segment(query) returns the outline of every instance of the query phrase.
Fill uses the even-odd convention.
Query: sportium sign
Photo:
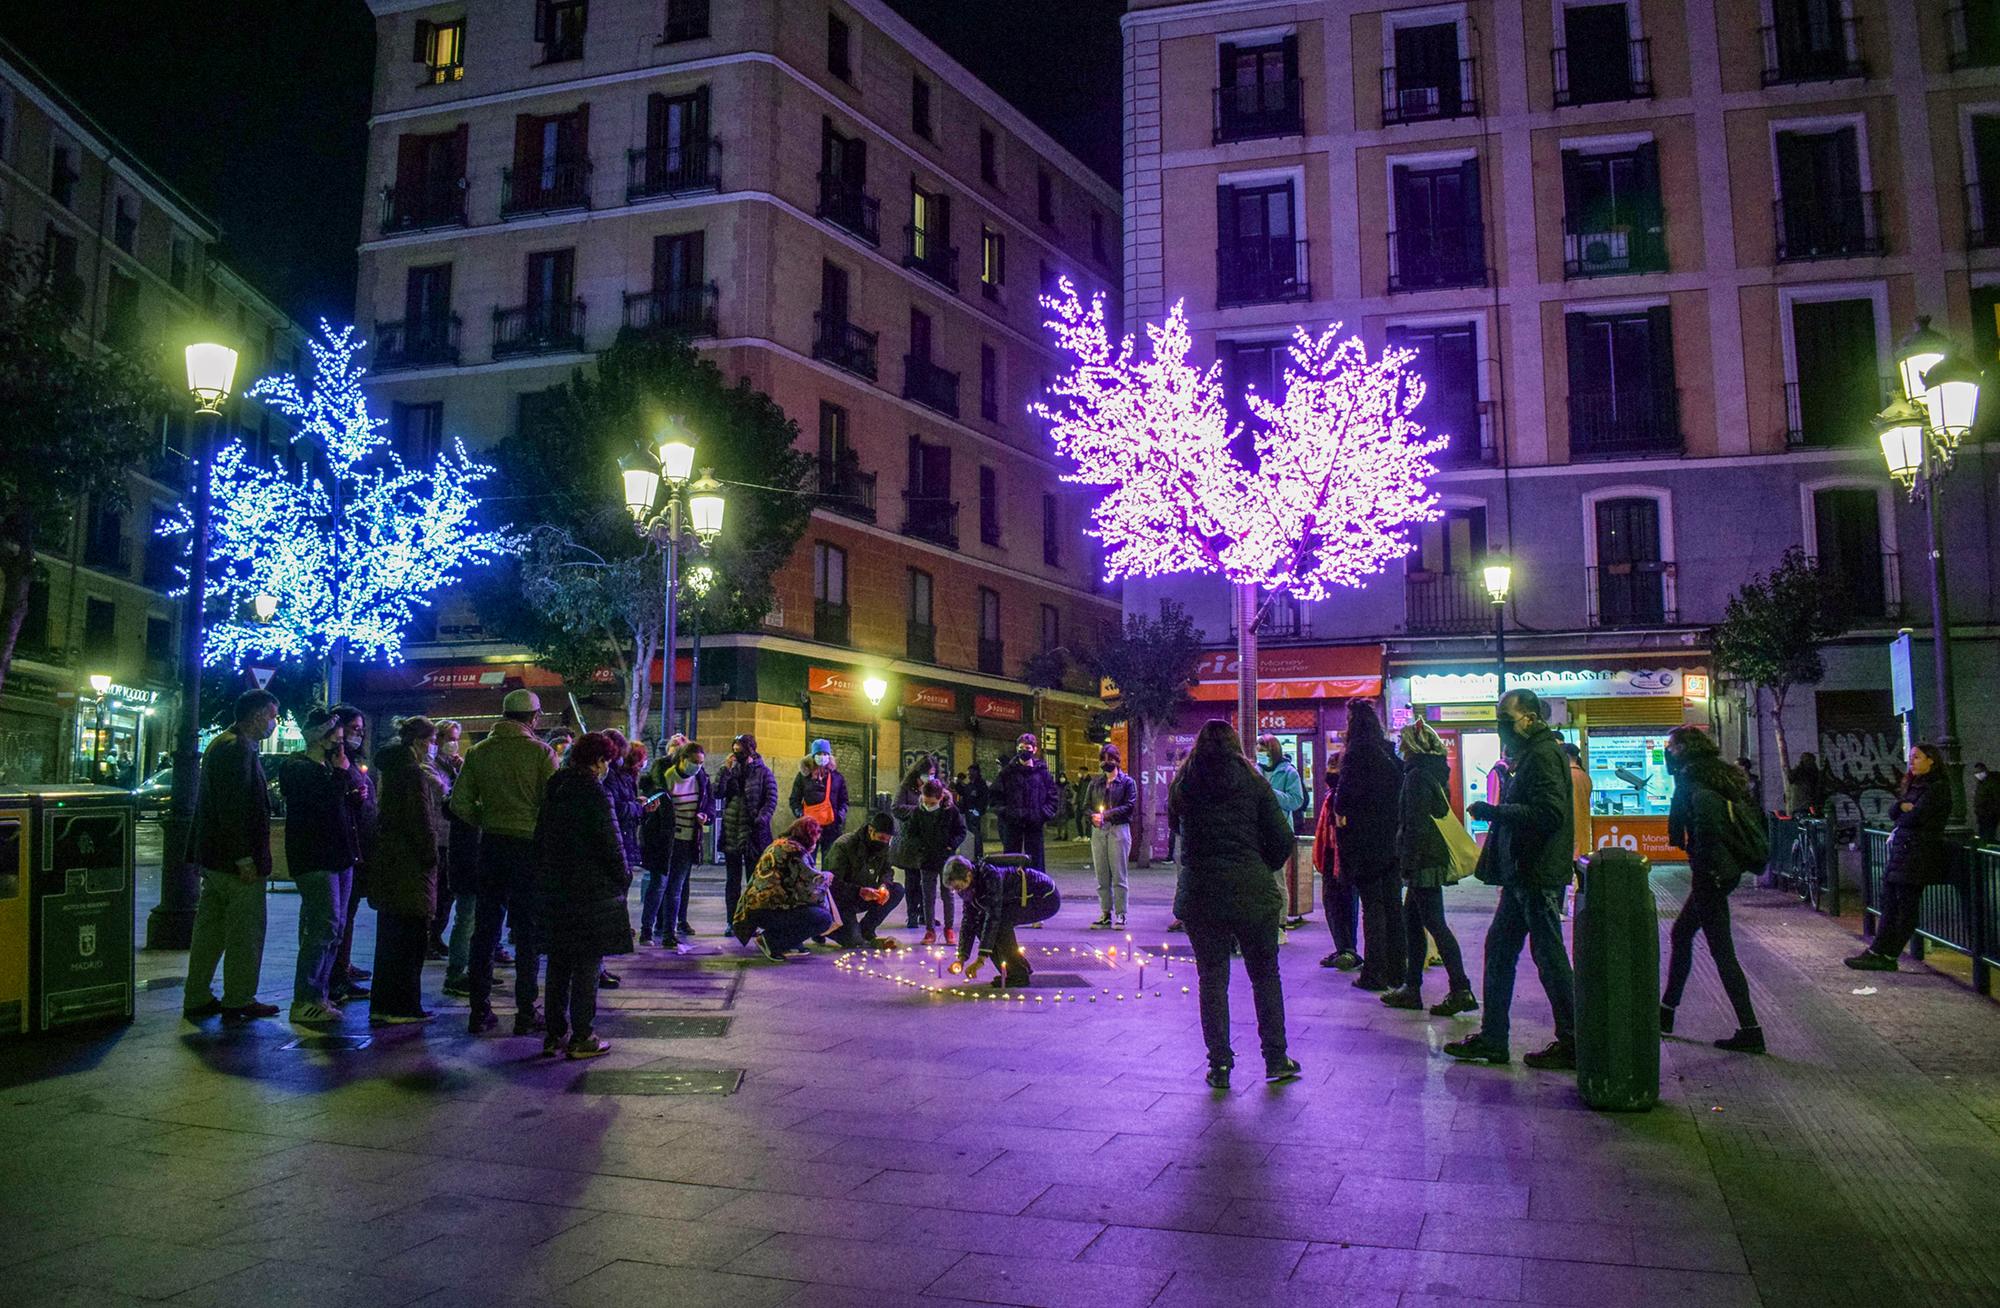
[[[1675,668],[1633,669],[1519,669],[1509,666],[1507,673],[1508,688],[1531,690],[1544,697],[1567,698],[1605,698],[1682,695],[1689,676],[1702,677],[1696,670]],[[1498,698],[1498,674],[1489,671],[1476,673],[1418,674],[1410,676],[1409,701],[1414,704],[1490,703]]]

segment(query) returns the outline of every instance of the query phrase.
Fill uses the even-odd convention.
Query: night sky
[[[321,314],[344,320],[352,310],[374,36],[372,17],[362,0],[69,0],[48,4],[0,2],[0,33],[156,171],[222,225],[225,258],[306,324]],[[1119,181],[1121,0],[888,0],[892,6],[1114,184]]]

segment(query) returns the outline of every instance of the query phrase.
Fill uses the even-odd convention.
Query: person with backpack
[[[1704,934],[1720,979],[1738,1018],[1736,1034],[1713,1042],[1716,1047],[1733,1052],[1764,1053],[1765,1043],[1733,941],[1728,900],[1745,874],[1761,870],[1769,855],[1763,815],[1741,770],[1725,761],[1708,732],[1684,725],[1668,733],[1665,765],[1676,783],[1669,816],[1669,841],[1688,852],[1691,875],[1689,894],[1670,930],[1670,955],[1660,1013],[1661,1034],[1673,1034],[1676,1014],[1691,970],[1694,936]]]
[[[1446,1017],[1478,1009],[1458,943],[1446,920],[1443,891],[1453,878],[1451,853],[1439,821],[1458,822],[1448,801],[1449,765],[1444,743],[1427,722],[1417,718],[1401,732],[1403,779],[1399,796],[1395,851],[1405,891],[1403,905],[1406,946],[1404,983],[1381,996],[1381,1002],[1390,1008],[1420,1010],[1427,933],[1434,942],[1448,974],[1449,990],[1443,1000],[1429,1010],[1434,1016]]]
[[[952,972],[974,980],[989,958],[1000,971],[992,983],[995,988],[1026,987],[1033,972],[1015,934],[1019,927],[1051,919],[1060,909],[1060,893],[1047,873],[1025,865],[1025,855],[1012,854],[976,864],[956,854],[946,861],[943,871],[945,887],[963,899],[963,924]]]

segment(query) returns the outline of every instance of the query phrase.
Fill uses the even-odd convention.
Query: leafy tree
[[[128,353],[78,351],[71,343],[73,285],[50,275],[39,256],[12,238],[0,237],[0,415],[4,415],[4,458],[0,458],[0,688],[4,688],[44,546],[62,539],[87,495],[123,499],[125,470],[146,454],[153,440],[153,417],[173,402],[155,366]]]
[[[705,551],[715,582],[704,597],[682,593],[681,611],[710,633],[755,628],[773,605],[772,578],[804,533],[814,500],[806,491],[814,460],[797,448],[798,427],[771,398],[742,379],[730,384],[718,366],[680,338],[627,333],[571,379],[545,393],[531,420],[493,451],[496,463],[524,506],[521,516],[541,524],[519,571],[523,604],[502,604],[482,614],[490,627],[533,650],[542,662],[585,674],[608,659],[626,675],[628,726],[641,730],[652,706],[648,670],[657,654],[663,602],[661,550],[638,536],[623,502],[618,460],[644,446],[670,415],[682,419],[697,441],[697,465],[725,483],[728,506],[722,535]]]
[[[1846,629],[1840,616],[1840,599],[1832,579],[1795,546],[1786,550],[1775,569],[1753,577],[1728,601],[1722,623],[1711,630],[1710,639],[1718,674],[1749,685],[1754,708],[1767,693],[1772,704],[1781,772],[1789,776],[1791,765],[1783,715],[1790,692],[1797,686],[1818,684],[1826,674],[1820,646]]]
[[[1115,684],[1119,696],[1105,716],[1107,722],[1125,721],[1129,727],[1132,774],[1140,786],[1139,821],[1135,823],[1134,842],[1137,865],[1150,864],[1151,843],[1147,835],[1158,819],[1158,789],[1146,785],[1145,743],[1148,730],[1160,728],[1172,721],[1189,701],[1188,688],[1195,680],[1204,636],[1182,605],[1170,600],[1161,600],[1157,617],[1129,614],[1122,633],[1099,650],[1093,660],[1097,673]]]

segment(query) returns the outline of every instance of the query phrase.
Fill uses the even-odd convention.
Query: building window
[[[2000,115],[1974,114],[1969,117],[1969,151],[1971,158],[1971,175],[1966,184],[1965,202],[1968,249],[2000,248]],[[1995,9],[2000,12],[2000,0],[1996,0]]]
[[[999,185],[998,152],[997,136],[992,129],[982,126],[979,130],[979,164],[981,181],[997,189]]]
[[[76,237],[50,223],[45,226],[43,251],[45,276],[59,304],[72,319],[81,313],[83,301],[83,283],[77,272],[78,244]]]
[[[1057,607],[1043,603],[1040,607],[1040,631],[1042,652],[1049,653],[1062,647],[1060,613]]]
[[[1995,0],[1967,0],[1948,10],[1949,66],[1954,69],[2000,66],[2000,3]],[[0,138],[0,147],[4,147],[4,138]],[[0,105],[0,113],[4,113],[4,105]]]
[[[1846,125],[1823,130],[1779,130],[1774,139],[1779,184],[1776,257],[1779,263],[1884,254],[1886,247],[1882,234],[1879,192],[1867,187],[1863,174],[1863,155],[1856,126]]]
[[[904,265],[915,269],[935,281],[957,290],[956,250],[951,241],[951,202],[948,196],[912,186],[912,222],[906,230],[908,247]]]
[[[1769,0],[1773,23],[1761,29],[1764,51],[1763,85],[1771,85],[1867,77],[1867,66],[1860,56],[1857,20],[1847,12],[1845,0]]]
[[[1302,90],[1298,67],[1298,36],[1286,35],[1275,40],[1253,44],[1222,43],[1218,52],[1218,86],[1215,93],[1213,138],[1216,143],[1298,134],[1302,131]]]
[[[830,73],[844,81],[852,81],[851,50],[851,34],[847,23],[836,14],[829,12],[827,27],[827,66]]]
[[[1595,536],[1595,562],[1588,597],[1593,606],[1591,626],[1658,626],[1673,619],[1669,582],[1672,565],[1664,559],[1661,532],[1661,500],[1651,496],[1599,500],[1593,505]]]
[[[82,650],[85,659],[99,667],[117,657],[116,620],[116,606],[110,601],[89,596],[85,602]]]
[[[1832,487],[1812,492],[1814,559],[1831,584],[1825,589],[1839,615],[1849,621],[1894,618],[1897,606],[1887,584],[1895,572],[1894,550],[1885,551],[1880,493],[1873,487]]]
[[[536,0],[534,38],[542,47],[541,62],[545,64],[582,59],[587,15],[587,0]]]
[[[1560,44],[1552,52],[1554,82],[1553,103],[1558,107],[1651,98],[1652,93],[1649,40],[1632,37],[1629,11],[1624,3],[1565,5],[1561,10]]]
[[[114,270],[107,276],[106,291],[105,340],[115,348],[129,348],[137,344],[141,330],[139,309],[140,289],[139,279]]]
[[[992,675],[1004,675],[1004,647],[1001,635],[1000,597],[997,592],[982,586],[979,591],[980,618],[978,656],[979,671]]]
[[[123,514],[115,508],[101,503],[98,497],[92,496],[87,515],[83,543],[83,562],[86,566],[109,572],[126,573],[130,566],[129,543],[125,534]]]
[[[408,403],[398,402],[393,405],[391,431],[397,452],[406,463],[428,467],[435,463],[443,450],[442,401]]]
[[[465,208],[468,125],[463,124],[444,132],[408,134],[398,137],[395,180],[384,192],[380,226],[385,233],[465,224]],[[522,135],[533,130],[531,118],[525,126],[517,126],[517,154],[521,155],[521,166],[534,166]]]
[[[1789,310],[1792,354],[1785,386],[1786,436],[1788,446],[1841,446],[1865,448],[1871,441],[1872,416],[1887,404],[1897,384],[1881,375],[1876,330],[1875,303],[1870,299],[1793,300]]]
[[[956,529],[957,503],[951,497],[951,447],[942,443],[928,442],[913,434],[909,439],[908,466],[904,534],[952,549],[958,548]]]
[[[146,621],[145,654],[148,675],[156,679],[163,679],[163,674],[174,659],[172,620],[149,615]]]
[[[1458,25],[1454,20],[1394,25],[1392,62],[1382,68],[1382,123],[1386,125],[1479,115],[1474,59],[1461,56]]]
[[[1478,159],[1470,159],[1442,167],[1395,166],[1391,177],[1395,229],[1388,234],[1390,292],[1485,285],[1487,276]]]
[[[1665,305],[1633,312],[1596,315],[1573,313],[1566,316],[1569,385],[1570,451],[1572,459],[1675,454],[1681,447],[1670,311]]]
[[[588,153],[588,106],[583,106],[571,112],[549,116],[518,115],[515,124],[515,138],[512,165],[503,171],[502,217],[589,206],[591,164]]]
[[[842,407],[822,401],[820,408],[818,462],[820,491],[831,511],[872,523],[876,516],[876,473],[862,471],[858,453],[850,444],[848,411]]]
[[[35,578],[30,584],[24,613],[17,639],[17,649],[24,651],[47,652],[50,648],[50,586],[44,578]]]
[[[128,254],[135,253],[138,212],[137,201],[128,195],[119,194],[114,201],[113,228],[113,241],[118,248]]]
[[[1058,499],[1054,494],[1045,492],[1042,496],[1042,551],[1045,565],[1058,568],[1061,564],[1060,513]]]
[[[656,93],[648,96],[645,150],[631,153],[628,180],[628,199],[712,189],[718,185],[713,168],[710,123],[710,88],[704,85],[686,94],[671,96]]]
[[[1218,186],[1217,306],[1274,302],[1310,298],[1306,242],[1297,236],[1294,184],[1288,180],[1281,183],[1249,186],[1229,185]]]
[[[981,236],[982,261],[981,276],[982,294],[989,299],[996,299],[1005,280],[1006,250],[1004,233],[989,226],[983,226]]]
[[[176,290],[186,294],[189,289],[193,259],[190,242],[176,235],[170,242],[169,284]]]
[[[1443,517],[1419,525],[1415,550],[1405,558],[1406,631],[1415,634],[1483,631],[1491,621],[1491,604],[1483,585],[1481,571],[1487,552],[1486,509],[1482,506],[1447,509]]]
[[[814,639],[828,643],[847,644],[850,637],[850,619],[846,576],[847,558],[845,550],[821,541],[813,546]]]
[[[51,146],[49,192],[56,203],[65,208],[73,207],[76,185],[80,176],[78,169],[76,148],[67,144],[59,143]]]
[[[1037,211],[1040,221],[1046,224],[1053,225],[1056,221],[1054,205],[1054,189],[1052,175],[1045,169],[1039,169],[1037,175]]]
[[[979,470],[980,533],[982,544],[993,547],[1000,547],[1002,538],[1001,533],[1000,500],[998,488],[997,469],[983,464]]]
[[[927,572],[913,568],[908,571],[908,613],[906,639],[908,657],[925,662],[936,662],[936,631],[934,623],[933,594],[933,577]]]
[[[465,19],[440,22],[419,19],[415,24],[413,60],[426,68],[426,85],[441,85],[461,80],[464,68]]]
[[[1288,359],[1287,343],[1282,340],[1262,341],[1224,341],[1219,343],[1218,352],[1223,366],[1224,400],[1230,421],[1241,428],[1230,446],[1238,459],[1250,466],[1256,466],[1254,415],[1249,400],[1252,393],[1274,403],[1281,402],[1284,394],[1284,368]]]
[[[865,138],[844,136],[835,129],[830,118],[822,118],[822,155],[818,216],[873,244],[879,243],[879,201],[868,193],[866,187],[867,159]]]
[[[919,136],[928,140],[933,139],[931,84],[921,76],[913,76],[911,97],[912,117],[912,130]]]
[[[662,43],[667,44],[706,38],[710,33],[710,0],[667,0]]]
[[[1562,155],[1565,204],[1565,275],[1572,278],[1666,271],[1667,264],[1664,240],[1657,145],[1649,142],[1632,149],[1605,153],[1565,150]]]
[[[145,540],[142,545],[142,583],[150,588],[161,591],[178,584],[182,537],[178,535],[164,535],[162,529],[178,519],[178,512],[172,508],[155,505],[150,512]]]
[[[1424,379],[1425,397],[1417,415],[1429,435],[1448,434],[1451,442],[1443,453],[1432,457],[1439,464],[1475,464],[1493,460],[1492,440],[1481,403],[1476,326],[1471,322],[1389,327],[1387,334],[1388,344],[1417,351],[1414,369]]]
[[[997,351],[989,344],[981,343],[981,370],[980,393],[981,415],[984,420],[997,423],[999,412],[999,371]]]

